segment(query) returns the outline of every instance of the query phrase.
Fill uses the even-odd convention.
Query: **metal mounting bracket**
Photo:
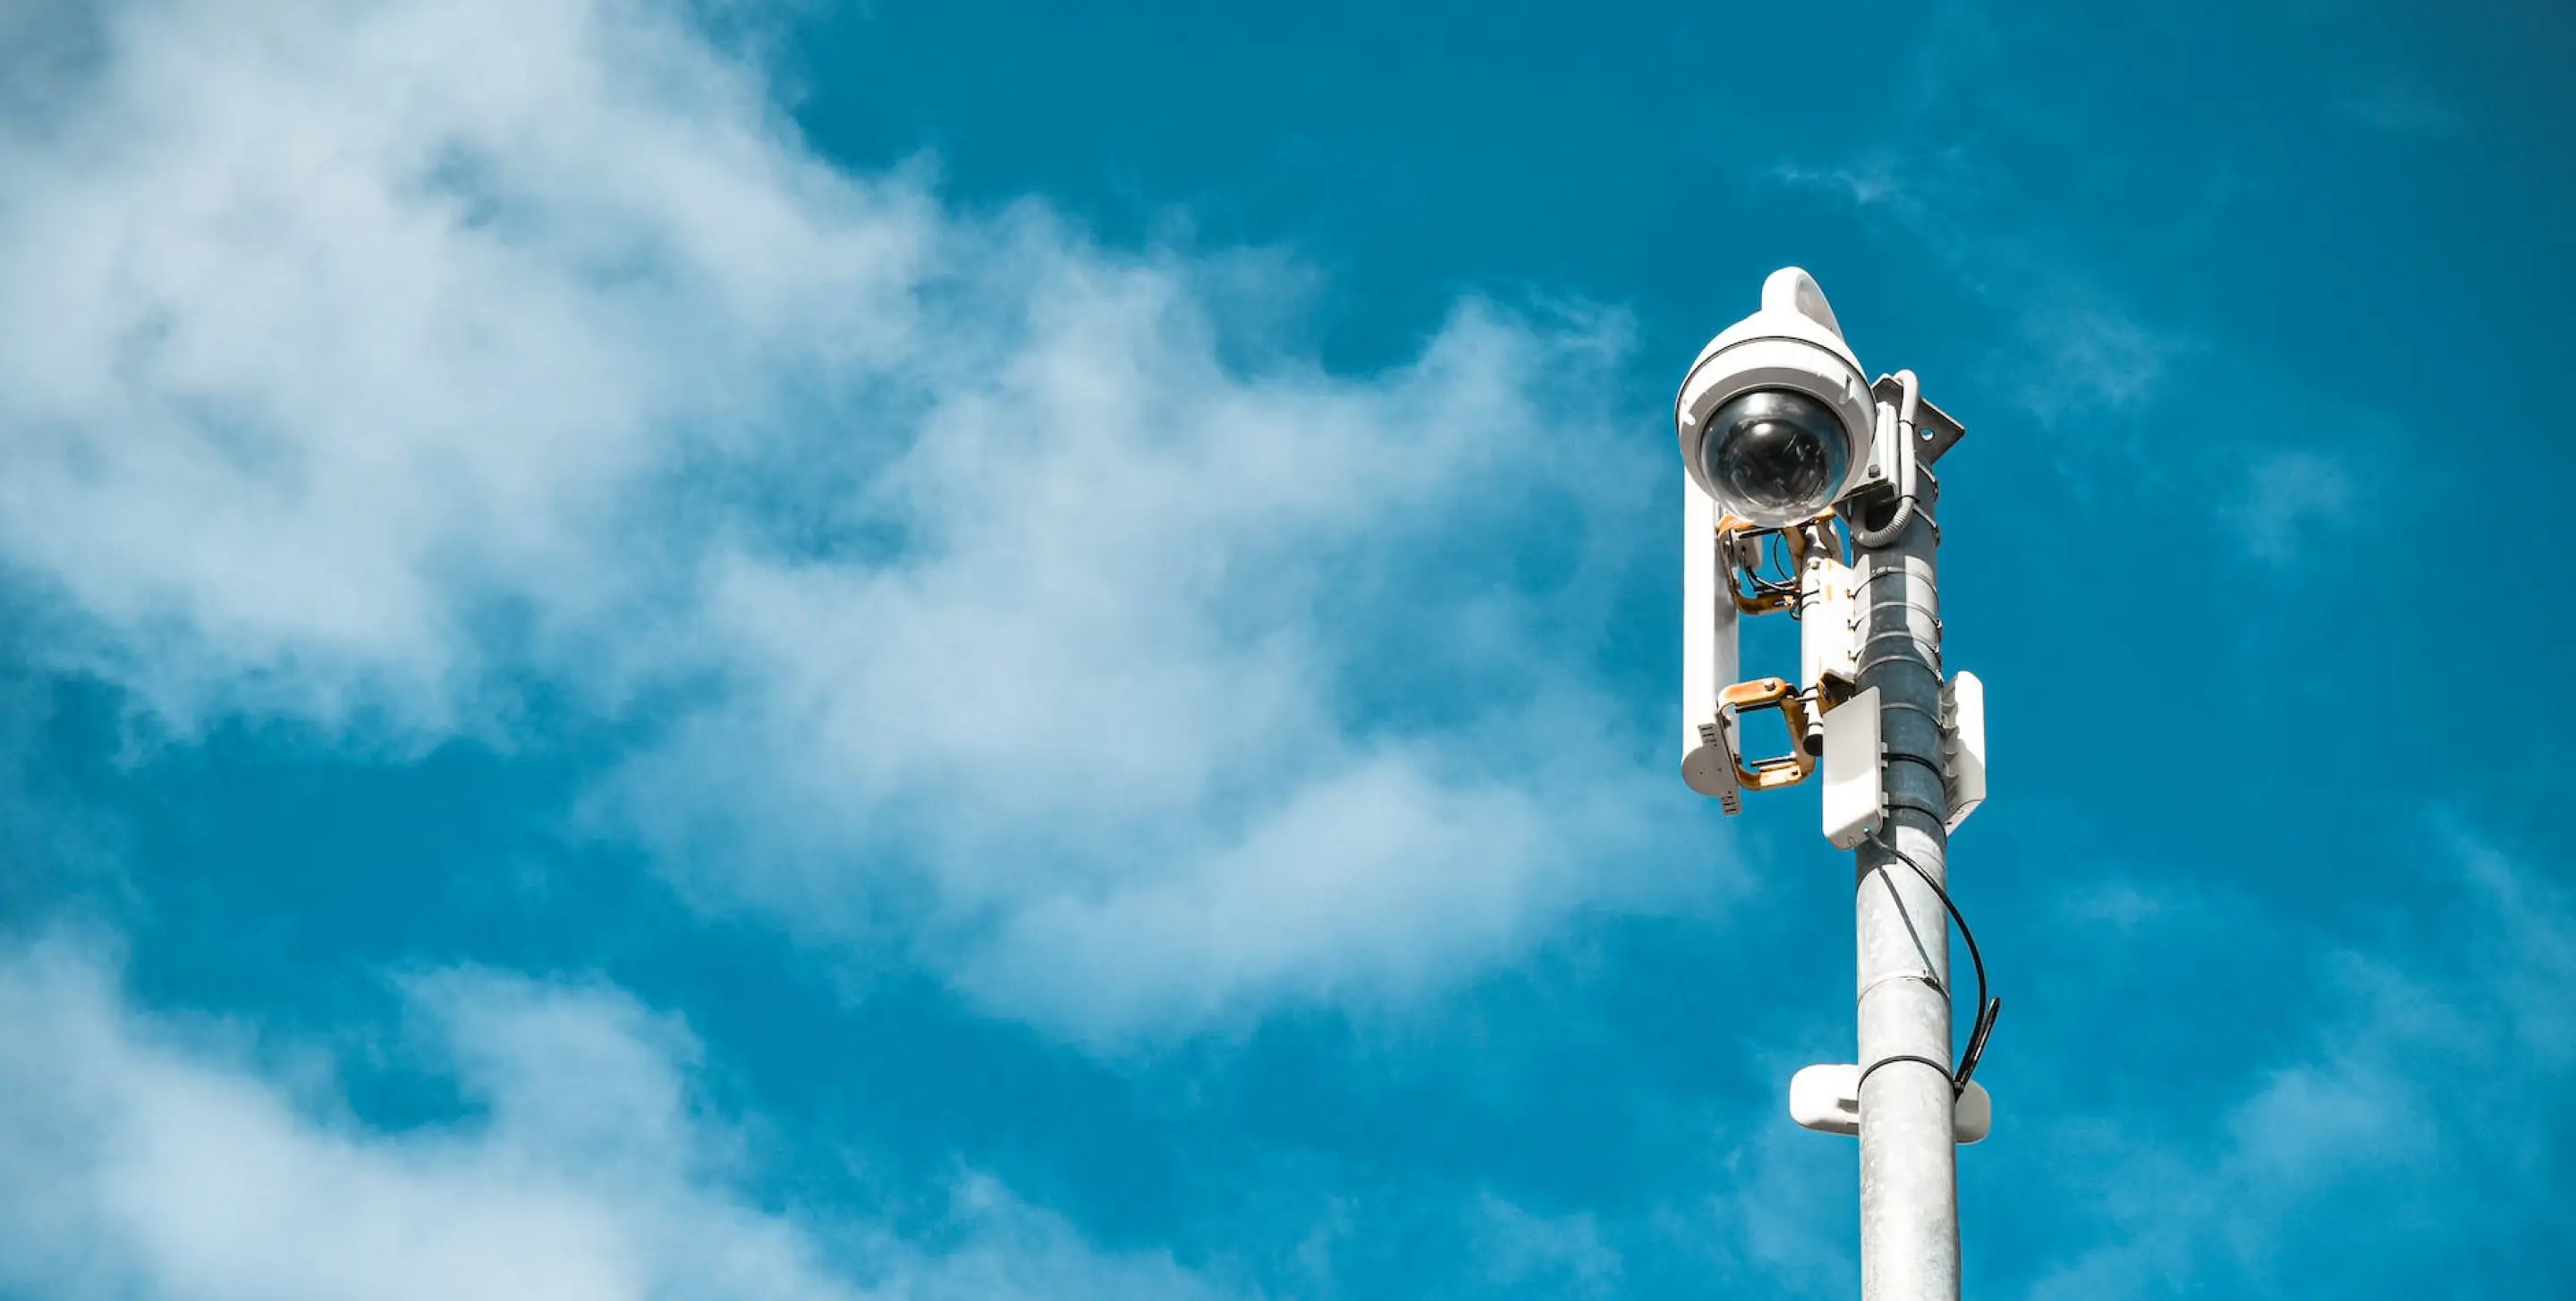
[[[1959,422],[1926,399],[1917,399],[1917,464],[1930,465],[1964,438],[1965,430]],[[1894,375],[1883,375],[1873,382],[1872,392],[1877,401],[1893,404],[1901,401],[1903,388]]]
[[[1739,719],[1746,713],[1775,709],[1782,714],[1792,741],[1792,752],[1785,756],[1746,762],[1739,738],[1735,763],[1737,781],[1745,788],[1757,791],[1781,789],[1800,783],[1813,773],[1818,762],[1801,744],[1807,730],[1806,704],[1789,681],[1775,677],[1736,683],[1725,688],[1720,695],[1722,712]]]
[[[1714,721],[1699,724],[1697,730],[1700,744],[1686,755],[1682,766],[1685,783],[1694,791],[1718,800],[1723,814],[1731,817],[1742,812],[1742,789],[1738,774],[1738,750],[1733,734],[1735,722],[1733,711],[1722,708]]]

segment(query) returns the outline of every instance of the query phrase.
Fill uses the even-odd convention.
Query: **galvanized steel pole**
[[[1933,888],[1880,844],[1866,841],[1857,851],[1859,1125],[1862,1301],[1958,1301],[1960,1276],[1951,1020],[1947,916]],[[1879,689],[1887,818],[1880,836],[1946,886],[1946,795],[1943,776],[1941,636],[1935,566],[1938,531],[1932,515],[1937,486],[1928,467],[1920,471],[1912,519],[1882,547],[1854,546],[1863,618],[1859,687]]]

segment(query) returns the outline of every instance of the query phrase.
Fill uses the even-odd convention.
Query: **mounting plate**
[[[1964,438],[1965,430],[1959,422],[1926,399],[1918,399],[1917,422],[1917,458],[1919,464],[1930,465]],[[1878,401],[1894,404],[1902,401],[1902,388],[1893,375],[1883,375],[1872,384],[1872,395]]]

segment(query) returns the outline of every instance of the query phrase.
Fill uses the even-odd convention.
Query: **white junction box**
[[[1808,557],[1801,593],[1801,687],[1815,693],[1831,678],[1842,689],[1857,683],[1861,638],[1859,634],[1858,571],[1819,550]]]
[[[1822,758],[1822,821],[1825,838],[1838,849],[1853,849],[1881,827],[1886,812],[1882,768],[1882,732],[1878,689],[1873,687],[1846,700],[1824,716],[1824,752]]]

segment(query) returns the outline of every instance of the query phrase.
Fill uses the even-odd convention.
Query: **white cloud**
[[[668,1296],[767,1298],[1209,1298],[1217,1292],[1161,1254],[1097,1252],[1059,1218],[1020,1203],[987,1178],[965,1177],[934,1249],[898,1236],[879,1223],[761,1205],[737,1180],[722,1125],[694,1101],[684,1070],[693,1048],[685,1030],[613,990],[538,985],[486,973],[451,972],[421,982],[412,992],[473,1111],[463,1120],[392,1132],[354,1120],[332,1092],[260,1067],[247,1029],[166,1021],[126,1005],[108,972],[81,950],[56,945],[0,959],[0,1190],[0,1290],[27,1296],[119,1296],[151,1301],[457,1298],[587,1301]]]
[[[2321,538],[2331,538],[2357,521],[2366,493],[2353,464],[2369,460],[2373,448],[2362,444],[2334,453],[2310,449],[2287,449],[2260,454],[2253,459],[2233,516],[2233,523],[2246,548],[2258,559],[2275,567],[2290,565],[2310,555]]]
[[[2070,890],[2060,906],[2067,919],[2079,924],[2104,925],[2122,931],[2132,931],[2171,914],[2177,905],[2176,892],[2166,888],[2144,888],[2129,879],[2109,878]]]
[[[1711,1200],[1707,1209],[1719,1228],[1716,1240],[1720,1254],[1732,1256],[1740,1268],[1759,1272],[1790,1295],[1839,1296],[1857,1292],[1859,1281],[1855,1248],[1857,1184],[1848,1176],[1853,1163],[1845,1150],[1822,1146],[1827,1140],[1787,1122],[1778,1111],[1762,1117],[1757,1130],[1727,1155],[1726,1169],[1735,1186]]]
[[[334,722],[365,708],[432,730],[457,723],[475,691],[486,604],[535,600],[542,628],[598,613],[651,581],[619,559],[621,497],[684,451],[761,423],[773,383],[900,337],[906,287],[929,235],[916,198],[900,187],[859,184],[802,158],[758,111],[755,84],[654,8],[616,4],[322,5],[120,5],[94,16],[106,53],[78,84],[10,120],[0,160],[0,422],[0,545],[104,629],[87,648],[182,724],[220,704],[252,702]]]
[[[590,803],[603,830],[642,838],[710,906],[763,906],[822,943],[901,941],[993,1005],[1095,1039],[1198,1025],[1278,1000],[1399,995],[1514,949],[1571,907],[1654,887],[1642,845],[1650,720],[1618,720],[1563,647],[1587,645],[1631,543],[1594,525],[1650,487],[1658,443],[1619,432],[1602,377],[1620,342],[1615,321],[1526,322],[1467,304],[1405,366],[1342,377],[1284,350],[1218,346],[1272,315],[1257,271],[1097,248],[1035,203],[989,218],[947,212],[914,175],[857,176],[814,155],[775,113],[759,75],[653,0],[132,3],[47,12],[83,57],[47,63],[50,91],[0,112],[0,555],[46,603],[48,658],[113,677],[178,735],[231,711],[287,717],[359,744],[423,745],[460,732],[507,746],[531,690],[661,737]]]
[[[2003,366],[2014,380],[2012,387],[2031,413],[2052,425],[2106,412],[2131,414],[2150,399],[2188,345],[2172,332],[2160,330],[2116,306],[2098,290],[2070,283],[2040,297],[2024,311],[2020,324],[2022,347]]]
[[[1543,1285],[1560,1294],[1609,1295],[1619,1284],[1622,1262],[1620,1253],[1604,1241],[1600,1225],[1589,1212],[1555,1216],[1537,1214],[1488,1192],[1475,1205],[1477,1251],[1485,1260],[1487,1278],[1506,1287]]]
[[[1921,204],[1899,166],[1886,154],[1872,154],[1842,165],[1819,166],[1785,163],[1774,166],[1770,178],[1783,185],[1832,193],[1863,209],[1887,208],[1910,220],[1920,216]]]
[[[2469,118],[2451,101],[2415,79],[2399,75],[2378,79],[2366,90],[2346,97],[2335,106],[2347,117],[2388,136],[2429,141],[2456,138],[2469,128]]]

